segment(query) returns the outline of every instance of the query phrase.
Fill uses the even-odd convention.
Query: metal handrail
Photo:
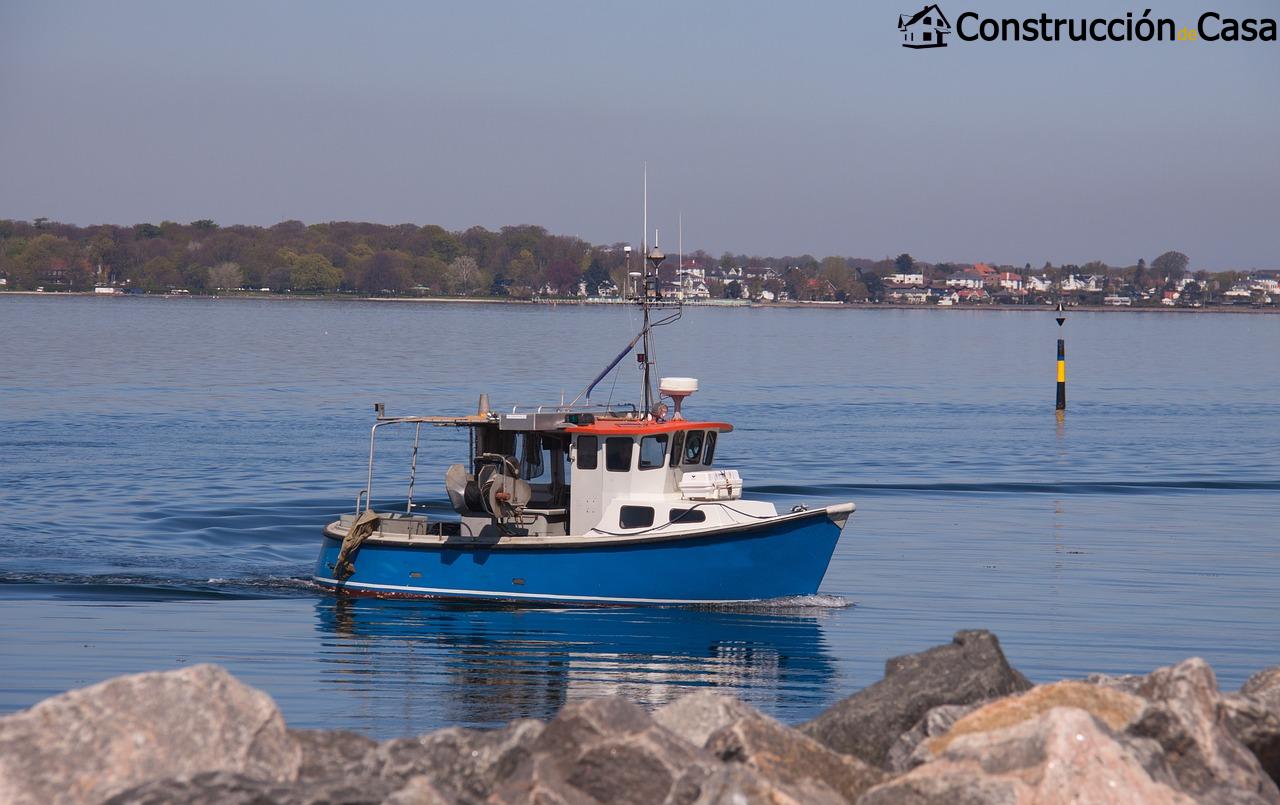
[[[632,413],[637,413],[639,409],[635,403],[623,402],[612,404],[584,403],[581,404],[570,403],[551,405],[539,405],[535,406],[521,403],[514,404],[510,413],[515,414],[522,413],[596,412],[607,413],[623,410],[627,410]]]

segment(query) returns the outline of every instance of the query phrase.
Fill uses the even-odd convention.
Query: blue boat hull
[[[607,604],[690,604],[752,601],[817,593],[844,524],[820,510],[774,522],[700,535],[623,544],[590,544],[586,537],[582,546],[545,546],[511,547],[430,545],[416,546],[367,541],[354,557],[355,573],[344,581],[335,580],[333,571],[342,541],[326,531],[313,579],[318,583],[348,594]]]

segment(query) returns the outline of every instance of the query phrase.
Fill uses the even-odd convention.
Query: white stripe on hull
[[[337,589],[352,588],[379,591],[414,593],[422,595],[446,595],[501,599],[511,599],[515,598],[536,600],[614,603],[677,604],[721,604],[750,603],[759,599],[666,599],[544,594],[418,587],[357,582],[341,582],[313,575],[314,582]]]

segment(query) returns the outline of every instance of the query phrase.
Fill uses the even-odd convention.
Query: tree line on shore
[[[269,227],[220,225],[208,219],[186,223],[75,226],[38,218],[33,221],[0,220],[0,276],[11,290],[89,290],[98,285],[123,286],[149,292],[165,292],[179,288],[200,292],[268,289],[278,293],[335,293],[494,296],[571,295],[623,287],[628,280],[624,244],[594,245],[576,237],[554,234],[534,225],[506,226],[494,232],[479,226],[455,233],[434,225],[333,222],[308,225],[291,219]],[[701,250],[685,255],[686,265],[694,264],[705,273],[708,290],[716,298],[759,297],[763,291],[797,300],[878,301],[884,298],[886,281],[894,275],[917,272],[931,282],[965,269],[966,265],[918,263],[907,254],[881,260],[835,256],[820,259],[809,255],[770,257],[725,253],[717,258]],[[1075,273],[1106,276],[1108,289],[1157,287],[1178,281],[1189,272],[1189,260],[1179,252],[1166,252],[1148,266],[1143,259],[1128,267],[1108,266],[1100,262],[1055,267],[1047,263],[1033,272],[1055,280]],[[1243,274],[1195,272],[1203,289],[1228,288]],[[771,269],[731,278],[732,269],[746,266]],[[669,259],[662,270],[665,279],[674,281],[678,267]],[[1033,273],[1030,263],[1000,268],[1025,275]]]

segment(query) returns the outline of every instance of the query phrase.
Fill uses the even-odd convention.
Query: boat
[[[494,410],[483,393],[475,413],[453,416],[388,416],[383,404],[375,404],[365,488],[357,492],[354,509],[326,525],[313,579],[316,584],[343,595],[434,598],[561,605],[723,605],[813,595],[818,590],[846,522],[856,508],[852,502],[810,508],[800,504],[781,514],[770,501],[743,499],[741,474],[716,464],[717,445],[734,428],[726,421],[685,417],[684,402],[699,389],[696,378],[664,377],[653,387],[652,331],[681,318],[682,302],[661,297],[658,270],[666,255],[644,244],[640,271],[632,272],[630,247],[626,256],[644,321],[642,329],[577,398],[568,403]],[[426,512],[412,500],[423,427],[465,429],[469,450],[463,462],[450,465],[442,476],[452,511],[443,516]],[[375,508],[373,487],[378,431],[393,426],[413,427],[408,493],[403,503]],[[592,404],[592,390],[637,348],[643,376],[640,404]]]

